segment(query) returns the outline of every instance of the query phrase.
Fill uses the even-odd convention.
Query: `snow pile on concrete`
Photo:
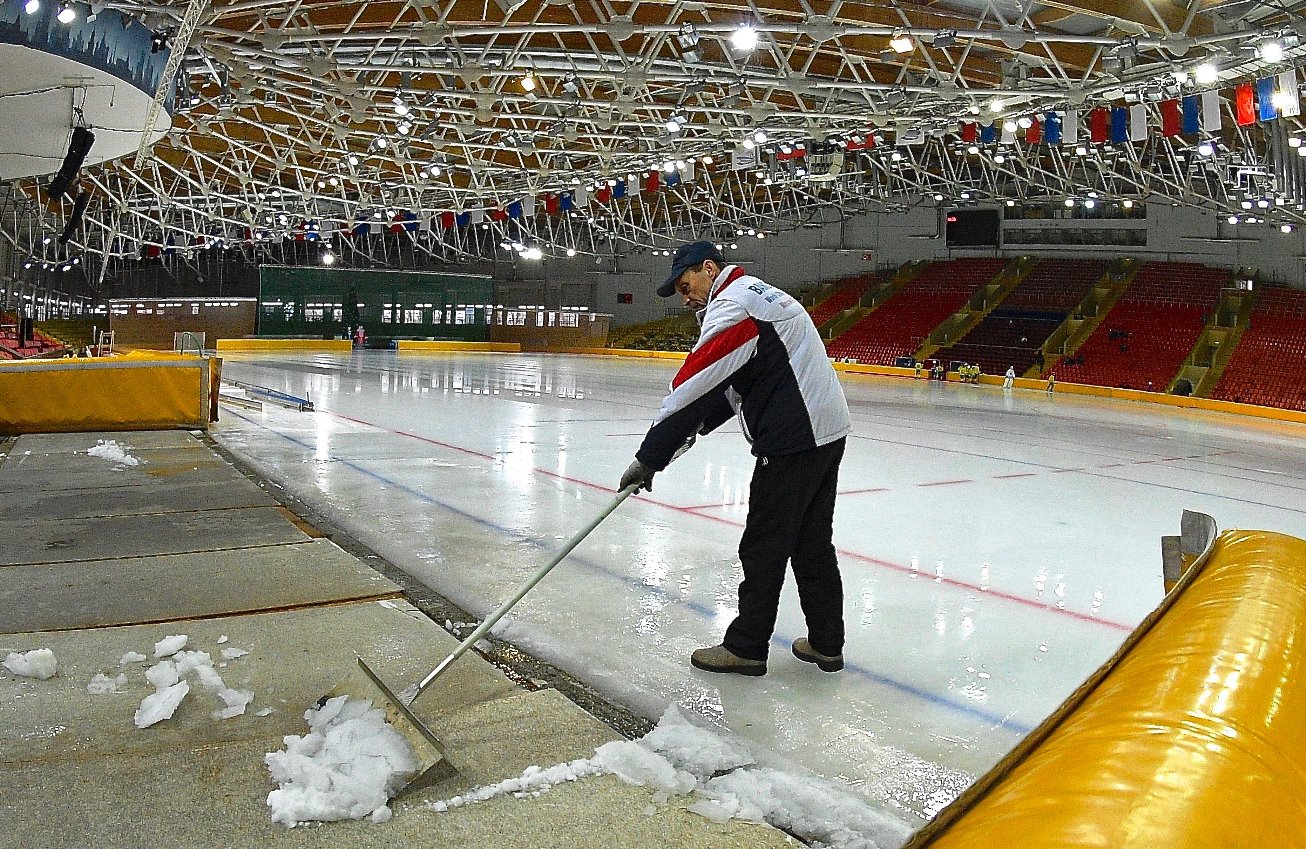
[[[518,797],[537,797],[557,785],[604,773],[615,775],[627,783],[654,788],[653,803],[644,812],[651,815],[674,796],[697,796],[686,808],[719,824],[732,818],[767,823],[790,831],[815,846],[837,849],[890,849],[901,845],[910,834],[910,828],[895,817],[873,808],[837,786],[816,777],[757,767],[752,753],[742,743],[691,724],[673,705],[667,710],[656,728],[639,741],[614,741],[597,748],[593,757],[546,768],[531,766],[522,775],[448,799],[426,804],[427,809],[442,812],[509,793]]]
[[[293,827],[306,822],[369,818],[374,822],[385,822],[393,816],[387,802],[421,767],[417,757],[401,734],[385,722],[384,711],[372,707],[371,702],[340,696],[327,701],[320,709],[310,709],[304,715],[311,729],[307,736],[289,735],[283,738],[287,749],[266,754],[265,760],[274,781],[280,786],[266,797],[272,820]]]
[[[47,680],[56,674],[58,667],[57,661],[51,649],[43,648],[20,653],[11,651],[3,662],[3,666],[15,675],[43,680]]]
[[[144,661],[147,659],[145,655],[135,651],[128,651],[122,655],[119,661],[119,666],[124,666],[130,663],[134,663]]]
[[[128,454],[125,448],[114,440],[98,440],[96,445],[87,451],[88,455],[101,458],[113,463],[126,466],[135,466],[139,464],[140,460]]]

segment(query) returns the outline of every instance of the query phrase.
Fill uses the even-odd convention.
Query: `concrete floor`
[[[388,823],[348,822],[289,829],[271,822],[264,798],[273,788],[262,755],[281,748],[283,735],[307,733],[302,714],[364,655],[387,682],[417,680],[456,645],[456,639],[406,600],[399,587],[286,511],[197,437],[184,431],[110,434],[27,435],[0,444],[0,654],[49,647],[59,661],[59,673],[45,682],[0,671],[0,847],[301,847],[307,846],[758,847],[792,845],[792,838],[770,827],[734,821],[719,825],[686,811],[686,799],[654,805],[653,792],[606,775],[564,786],[533,799],[507,796],[439,814],[423,804],[517,776],[525,769],[585,758],[619,735],[552,689],[526,688],[474,654],[466,655],[412,707],[444,745],[457,773],[431,786],[400,795]],[[129,649],[149,655],[153,642],[183,632],[194,649],[241,648],[249,654],[226,661],[219,670],[229,685],[256,692],[246,715],[217,722],[203,692],[188,697],[171,719],[144,730],[133,727],[133,711],[151,688],[141,673],[144,664],[118,665]],[[87,456],[86,449],[111,438],[142,462],[134,468]],[[127,672],[129,681],[118,693],[91,695],[86,686],[95,674]]]

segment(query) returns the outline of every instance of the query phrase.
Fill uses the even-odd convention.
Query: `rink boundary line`
[[[869,669],[854,662],[845,665],[845,671],[870,681],[954,712],[980,719],[996,727],[1022,736],[1031,732],[1034,728],[1012,720],[1011,715],[999,715],[950,699],[946,695],[928,691]],[[340,459],[339,463],[355,471],[478,525],[488,528],[507,538],[523,541],[541,551],[550,551],[555,539],[542,540],[497,524],[488,519],[477,516],[404,483],[363,467],[356,460]],[[639,591],[648,592],[651,588],[671,603],[682,606],[709,620],[714,619],[718,612],[715,607],[673,596],[660,588],[647,586],[644,581],[609,569],[584,556],[573,553],[567,559]],[[312,450],[312,446],[297,437],[279,431],[231,410],[230,415],[307,450]],[[545,470],[535,469],[545,475],[586,487],[607,492],[606,488],[589,482],[576,480]],[[772,647],[788,650],[795,637],[775,633],[771,640]],[[689,514],[731,525],[742,526],[724,519],[695,513]],[[375,429],[403,435],[410,435],[372,424]],[[646,499],[638,499],[654,505],[682,509]]]

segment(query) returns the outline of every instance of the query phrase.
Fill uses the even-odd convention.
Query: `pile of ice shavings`
[[[98,440],[96,445],[87,451],[88,455],[98,457],[119,465],[134,466],[139,464],[140,460],[128,454],[124,446],[119,445],[115,440]]]
[[[404,737],[385,721],[384,711],[372,707],[372,702],[340,696],[328,700],[320,709],[310,709],[304,714],[311,730],[306,736],[290,735],[283,738],[287,749],[266,754],[265,761],[279,787],[266,797],[272,820],[293,827],[306,822],[369,818],[374,822],[385,822],[393,816],[387,802],[421,768],[418,758]]]
[[[697,796],[687,809],[719,823],[734,818],[782,827],[816,846],[844,849],[888,849],[902,845],[912,830],[892,815],[877,810],[838,787],[819,778],[757,766],[749,749],[744,744],[687,722],[674,705],[667,709],[657,727],[639,741],[614,741],[598,748],[593,757],[545,768],[533,766],[515,778],[426,806],[439,813],[506,794],[518,797],[537,797],[557,785],[608,772],[631,784],[654,788],[653,803],[644,812],[651,815],[674,796]]]
[[[47,680],[56,674],[58,667],[57,661],[51,649],[47,648],[41,648],[20,653],[11,651],[3,662],[3,666],[12,673],[19,676]]]

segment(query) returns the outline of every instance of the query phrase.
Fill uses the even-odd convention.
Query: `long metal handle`
[[[552,560],[541,567],[517,590],[515,594],[492,613],[414,688],[405,689],[404,694],[409,704],[448,667],[477,642],[533,588],[628,497],[638,489],[639,484],[631,484],[624,489],[587,525],[572,537]]]

